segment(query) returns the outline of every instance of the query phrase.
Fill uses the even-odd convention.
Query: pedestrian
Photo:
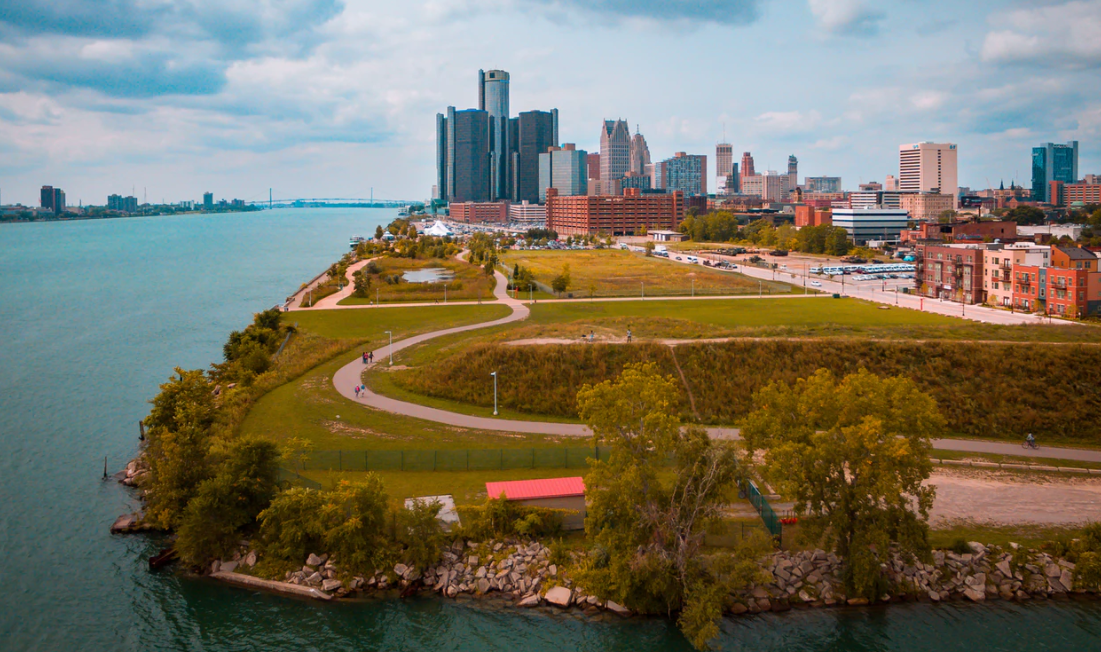
[[[595,331],[590,330],[590,343],[593,343],[594,341],[595,335]]]
[[[628,329],[627,332],[627,341],[629,344],[632,340],[632,333],[630,329]]]
[[[367,352],[363,352],[362,357],[364,365],[368,363],[368,357]]]
[[[358,399],[360,390],[360,385],[356,385],[354,389],[357,400]]]
[[[369,363],[372,363],[373,365],[373,352],[370,352],[368,355]]]

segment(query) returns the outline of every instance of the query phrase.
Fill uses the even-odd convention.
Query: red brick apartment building
[[[644,226],[648,230],[676,230],[684,216],[685,202],[683,193],[679,191],[667,194],[642,194],[639,189],[631,188],[624,189],[623,195],[559,196],[556,189],[548,187],[546,199],[546,227],[562,235],[589,235],[602,234],[612,236],[637,235]]]
[[[1089,250],[1073,247],[1053,247],[1051,265],[1046,271],[1047,280],[1046,301],[1048,314],[1081,317],[1101,313],[1101,273],[1097,256]]]
[[[979,245],[945,244],[925,243],[919,250],[918,268],[915,279],[923,296],[973,304],[984,301],[983,280],[983,247]]]
[[[795,227],[830,225],[832,224],[832,215],[829,207],[824,208],[817,208],[814,206],[805,205],[795,207],[795,223]]]

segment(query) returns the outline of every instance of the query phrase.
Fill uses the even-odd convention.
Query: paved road
[[[361,384],[361,376],[365,366],[358,357],[337,371],[333,379],[334,386],[341,395],[363,405],[392,413],[469,429],[577,437],[591,437],[591,432],[585,425],[564,423],[512,420],[466,415],[381,396],[368,389],[356,396],[355,387]],[[376,365],[387,364],[390,354],[435,338],[525,320],[530,312],[525,302],[510,298],[507,293],[507,279],[497,270],[496,275],[497,283],[494,291],[497,301],[512,308],[512,314],[498,320],[440,330],[411,337],[373,351]],[[940,439],[933,442],[934,448],[944,450],[1101,462],[1101,451],[1063,448],[1024,449],[1018,444],[970,440]],[[739,429],[711,427],[706,430],[715,439],[739,439]]]

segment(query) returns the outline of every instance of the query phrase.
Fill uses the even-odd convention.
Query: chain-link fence
[[[470,471],[528,469],[554,469],[585,468],[589,458],[607,460],[612,450],[608,447],[562,447],[557,448],[425,450],[325,451],[311,451],[292,464],[293,470],[360,471]]]

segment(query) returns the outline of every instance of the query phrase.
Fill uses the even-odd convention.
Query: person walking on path
[[[627,341],[629,344],[632,340],[632,333],[630,328],[628,328],[627,333]]]
[[[368,364],[368,354],[367,352],[363,352],[362,357],[363,362],[365,365]]]
[[[356,385],[354,389],[357,400],[359,397],[360,390],[360,386],[358,385]]]
[[[595,331],[592,331],[591,329],[589,339],[590,343],[593,343],[595,338]]]
[[[373,352],[369,352],[368,357],[368,359],[369,363],[373,364]]]

